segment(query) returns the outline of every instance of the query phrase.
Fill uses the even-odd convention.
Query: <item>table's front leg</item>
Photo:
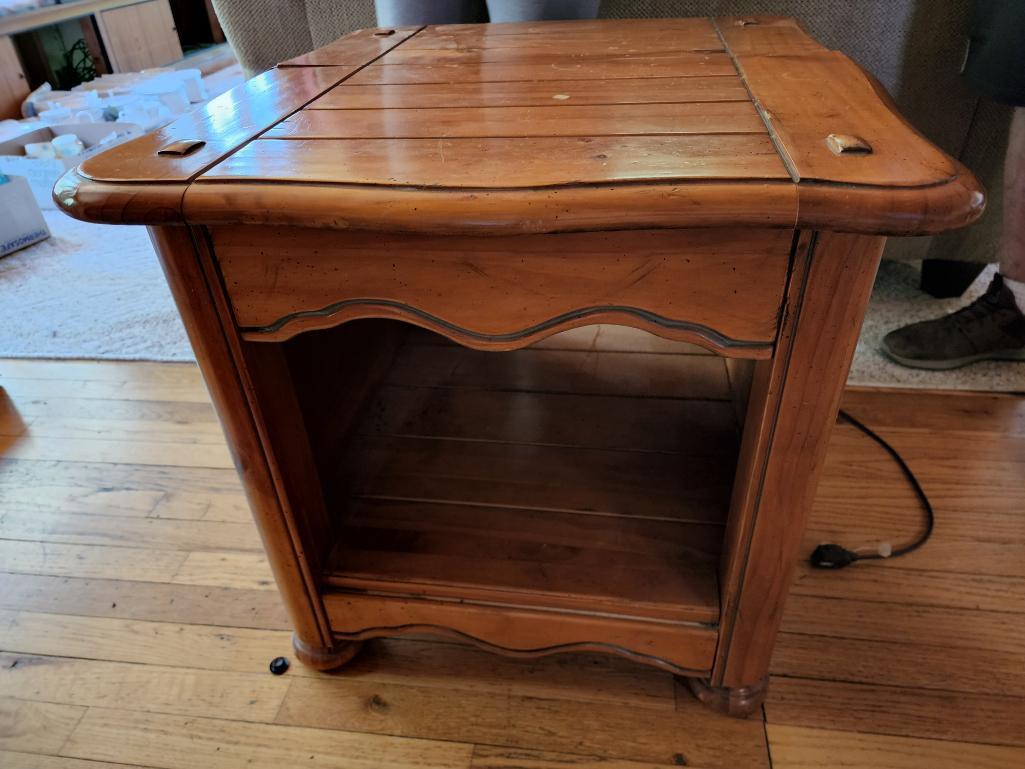
[[[335,642],[316,588],[314,568],[316,554],[309,551],[299,534],[300,522],[289,505],[288,492],[276,458],[270,454],[262,433],[274,431],[283,411],[267,416],[254,402],[254,388],[267,389],[266,379],[280,368],[270,347],[254,370],[246,356],[201,232],[184,227],[162,227],[149,230],[220,420],[249,501],[272,570],[295,631],[294,645],[297,656],[306,664],[322,670],[342,665],[357,651],[359,644]],[[277,403],[293,395],[278,388]]]
[[[691,688],[702,701],[736,716],[755,711],[764,699],[771,655],[799,554],[802,537],[879,261],[885,238],[831,233],[802,233],[796,252],[777,345],[772,359],[757,362],[751,389],[721,568],[722,611],[719,643],[710,681],[690,681]]]

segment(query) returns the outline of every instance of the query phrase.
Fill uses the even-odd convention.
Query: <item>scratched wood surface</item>
[[[720,226],[718,184],[731,187],[730,225],[800,226],[877,234],[926,234],[965,225],[982,214],[983,193],[970,173],[907,125],[881,87],[853,61],[816,43],[793,19],[765,16],[487,25],[441,25],[357,31],[321,48],[287,61],[211,104],[209,108],[88,161],[61,181],[56,194],[63,209],[84,220],[157,224],[184,219],[197,224],[267,222],[322,211],[305,225],[401,231],[448,229],[463,234],[495,227],[491,199],[501,193],[507,218],[535,231],[642,228],[669,202],[675,215],[658,226]],[[835,154],[826,139],[833,134],[859,137],[870,145],[869,153]],[[175,139],[200,139],[206,145],[183,158],[156,153]],[[594,192],[613,195],[618,217],[593,216]],[[557,191],[559,216],[537,218]]]
[[[1025,680],[1020,663],[1025,652],[1025,399],[998,395],[848,391],[844,406],[890,439],[920,476],[937,509],[937,531],[928,546],[910,557],[829,574],[800,567],[773,663],[773,680],[763,718],[737,722],[706,711],[663,672],[610,657],[583,654],[519,662],[460,645],[417,638],[373,642],[343,675],[324,675],[295,664],[279,679],[265,669],[274,655],[290,656],[290,632],[198,371],[189,364],[0,361],[0,765],[14,769],[73,769],[274,766],[559,767],[596,765],[626,769],[659,766],[731,767],[807,767],[1004,769],[1025,764]],[[498,399],[520,417],[541,404],[564,419],[562,431],[584,419],[590,444],[613,450],[642,432],[647,452],[702,445],[709,451],[731,450],[714,427],[731,413],[714,357],[625,330],[590,327],[548,339],[535,354],[599,362],[601,355],[637,356],[637,365],[687,371],[702,388],[666,406],[695,429],[686,435],[672,434],[653,412],[639,425],[586,419],[586,406],[563,395],[502,388],[501,370],[490,373],[496,388],[460,394],[439,388],[425,406],[394,412],[367,427],[379,440],[445,423],[452,437],[493,439],[474,417]],[[805,548],[826,539],[853,545],[909,537],[921,523],[914,498],[886,454],[848,426],[839,426],[832,441]],[[626,383],[610,380],[590,408],[605,412]],[[517,441],[536,441],[530,419],[517,419]],[[399,373],[380,398],[395,401],[395,390],[409,387]],[[577,485],[563,495],[593,493]]]

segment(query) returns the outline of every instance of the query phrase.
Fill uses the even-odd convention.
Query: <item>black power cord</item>
[[[884,449],[897,464],[912,487],[921,504],[925,519],[925,527],[923,532],[918,538],[907,544],[891,550],[881,548],[874,552],[858,552],[833,543],[821,544],[811,553],[809,560],[813,567],[825,569],[838,569],[843,568],[857,561],[897,557],[907,554],[921,547],[929,538],[933,532],[935,520],[933,507],[915,475],[902,457],[888,442],[847,412],[840,410],[839,417],[854,427]]]

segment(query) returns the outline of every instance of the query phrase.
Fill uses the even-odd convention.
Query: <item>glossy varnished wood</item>
[[[725,599],[716,665],[711,681],[713,686],[735,688],[757,686],[765,676],[801,542],[801,536],[813,500],[826,449],[885,239],[827,233],[803,238],[797,250],[779,348],[772,361],[759,363],[754,373],[721,571]]]
[[[321,669],[348,661],[360,641],[428,631],[514,656],[603,651],[702,681],[692,687],[702,700],[734,715],[757,713],[840,394],[886,233],[925,234],[969,223],[984,203],[974,178],[904,123],[879,85],[842,55],[822,48],[788,20],[758,17],[440,27],[362,31],[284,65],[214,109],[96,159],[61,181],[56,200],[80,218],[161,224],[157,241],[247,485],[272,571],[292,616],[298,657]],[[553,347],[550,335],[612,322],[748,360],[725,367],[719,357],[691,352],[687,375],[665,351],[607,353]],[[188,562],[115,554],[136,575],[198,585],[219,567],[253,590],[270,586],[245,572],[260,554],[242,552],[222,564],[204,550]],[[712,400],[703,428],[720,433],[708,446],[640,432],[659,401]],[[310,716],[317,694],[299,690],[278,720],[298,726],[353,725],[354,714]],[[160,141],[206,139],[206,147],[177,161],[152,154]],[[412,323],[449,337],[472,352],[401,332]],[[688,764],[689,756],[642,753],[645,761]],[[227,466],[226,457],[195,453],[182,460]],[[98,726],[88,720],[78,743],[95,742]],[[7,524],[28,532],[33,524],[22,515]],[[861,152],[838,152],[837,133]]]
[[[188,182],[199,173],[327,90],[352,72],[354,68],[329,68],[281,69],[270,70],[219,96],[194,111],[164,127],[87,160],[79,168],[79,174],[94,181],[115,183],[166,182]],[[205,142],[200,148],[182,157],[157,154],[158,150],[175,141],[195,139]]]
[[[733,134],[665,136],[539,137],[414,139],[326,139],[285,141],[266,139],[253,141],[206,174],[203,181],[321,183],[427,188],[531,189],[531,197],[540,195],[538,188],[582,184],[599,185],[687,179],[699,181],[785,179],[787,174],[767,135]],[[674,165],[674,159],[687,156],[687,166]]]
[[[363,29],[352,32],[325,46],[281,63],[278,67],[287,68],[298,68],[334,66],[359,67],[388,52],[417,34],[423,28],[412,26],[383,29]]]
[[[744,226],[792,228],[798,199],[795,185],[769,182],[701,182],[699,196],[694,185],[680,183],[550,187],[525,193],[524,189],[406,189],[396,196],[392,187],[365,185],[307,184],[270,185],[260,181],[242,182],[227,180],[193,185],[186,190],[183,203],[184,215],[216,225],[240,223],[288,225],[343,230],[458,235],[507,235],[626,229]],[[101,191],[90,185],[77,185],[74,200],[83,199],[96,214],[106,214]],[[855,231],[866,221],[863,206],[845,217]],[[906,211],[898,224],[905,230],[917,215]],[[290,206],[280,206],[286,192]],[[139,210],[132,197],[130,211]],[[949,202],[955,206],[960,199],[955,197]]]
[[[819,45],[790,20],[767,17],[561,23],[360,31],[283,66],[162,131],[88,161],[80,173],[63,179],[57,201],[74,215],[106,221],[218,223],[227,208],[236,220],[402,231],[549,231],[588,229],[579,218],[605,194],[615,198],[611,225],[637,228],[719,223],[720,184],[734,185],[726,221],[886,234],[929,234],[968,223],[981,213],[984,198],[970,173],[925,141],[901,119],[877,83],[846,58]],[[825,139],[836,132],[860,136],[873,147],[869,155],[833,155]],[[161,145],[181,137],[206,140],[206,147],[181,159],[154,155]],[[553,192],[561,214],[539,220],[525,211],[544,208]],[[516,190],[498,202],[511,214],[496,222],[490,202],[506,190]],[[386,193],[389,206],[375,204],[381,188],[402,188],[401,194]],[[286,196],[273,188],[281,181],[294,185]],[[651,181],[643,195],[625,187]],[[468,186],[488,194],[460,195]],[[242,193],[235,185],[260,185]]]
[[[712,77],[679,77],[654,79],[580,80],[518,81],[490,84],[485,90],[475,83],[370,85],[333,88],[308,106],[307,111],[319,109],[391,109],[549,106],[562,103],[569,105],[670,104],[701,102],[750,101],[746,89],[738,78]]]
[[[280,123],[265,133],[265,139],[498,137],[515,136],[549,137],[558,136],[700,134],[721,133],[764,134],[764,127],[757,112],[749,103],[737,101],[701,103],[626,105],[558,105],[557,101],[550,100],[548,105],[537,107],[445,108],[335,110],[308,110]]]
[[[214,229],[212,238],[237,321],[254,341],[286,339],[305,329],[325,327],[358,317],[399,317],[475,347],[506,349],[522,346],[569,327],[611,318],[672,338],[695,340],[729,355],[765,356],[774,340],[789,258],[790,236],[785,230],[751,231],[739,239],[719,230],[614,232],[476,239],[348,234],[342,237],[317,231],[240,226]],[[723,319],[718,310],[742,289],[746,297],[743,307]]]
[[[500,61],[495,62],[439,63],[402,66],[389,65],[385,59],[360,71],[350,81],[353,85],[418,84],[473,82],[480,83],[516,81],[578,80],[704,76],[736,77],[736,72],[727,54],[715,52],[667,52],[662,54],[612,55],[583,60],[570,58],[554,64],[551,58],[520,63]]]

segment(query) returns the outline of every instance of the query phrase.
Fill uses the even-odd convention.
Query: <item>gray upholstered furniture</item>
[[[611,18],[674,16],[706,16],[760,13],[795,16],[820,41],[851,56],[876,75],[893,95],[901,109],[924,134],[970,167],[987,187],[990,197],[989,210],[977,225],[953,234],[934,238],[892,239],[886,256],[894,258],[962,259],[980,262],[995,261],[1000,217],[1002,165],[1010,108],[977,97],[959,75],[970,24],[971,0],[603,0],[600,16]],[[259,72],[284,59],[325,44],[353,29],[376,26],[373,0],[213,0],[219,19],[243,66],[250,72]]]

